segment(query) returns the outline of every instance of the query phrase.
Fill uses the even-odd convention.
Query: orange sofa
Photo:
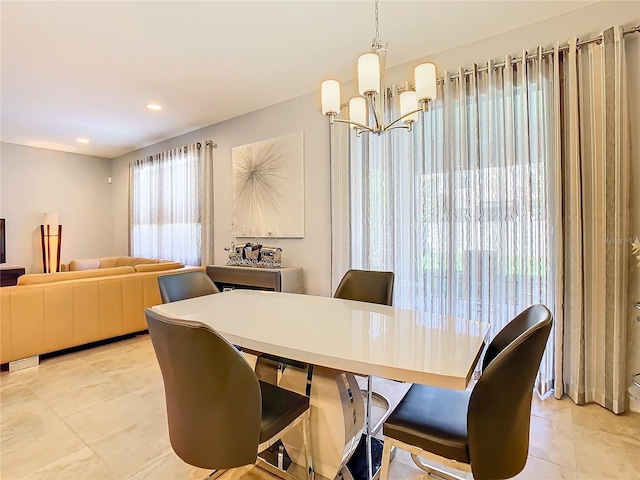
[[[161,303],[157,276],[192,270],[204,270],[204,267],[186,267],[177,262],[151,260],[146,263],[132,261],[127,265],[123,265],[46,274],[27,274],[19,277],[17,286],[0,288],[0,363],[6,363],[147,329],[144,313],[145,308]],[[119,263],[126,263],[130,257],[109,257],[125,259]],[[77,266],[82,262],[86,265],[91,262],[76,261]]]

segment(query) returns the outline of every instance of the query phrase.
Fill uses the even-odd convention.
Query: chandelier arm
[[[427,111],[426,104],[427,106],[426,102],[422,102],[422,108],[417,109],[409,112],[390,123],[387,127],[387,129],[407,117],[416,113],[425,112]]]
[[[404,129],[410,131],[412,130],[412,126],[413,122],[410,123],[406,125],[400,125],[392,126],[390,125],[385,128],[384,131],[387,131],[395,129]]]
[[[373,132],[377,132],[382,131],[385,129],[383,124],[381,123],[376,106],[375,101],[375,93],[371,92],[365,94],[366,95],[368,108],[369,106],[372,111],[374,116],[374,120],[375,124],[374,128],[367,127],[369,131]]]
[[[366,125],[365,125],[347,120],[336,118],[332,118],[332,123],[336,122],[337,123],[343,123],[356,126],[357,127],[363,131],[372,132],[374,132],[374,129]]]

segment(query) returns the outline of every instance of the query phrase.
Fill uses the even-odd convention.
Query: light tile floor
[[[162,380],[149,337],[144,335],[113,343],[48,359],[36,367],[13,373],[0,372],[0,478],[5,480],[22,479],[203,479],[210,472],[184,464],[171,450],[167,431]],[[566,479],[577,480],[640,480],[640,414],[615,415],[596,405],[577,406],[567,398],[560,401],[550,397],[543,401],[534,395],[529,458],[524,471],[516,478],[526,480]],[[399,451],[391,464],[390,479],[425,479],[429,477],[414,466],[408,454]],[[223,479],[268,479],[272,477],[252,467],[227,472]],[[379,386],[388,390],[403,389],[403,385],[390,382]]]

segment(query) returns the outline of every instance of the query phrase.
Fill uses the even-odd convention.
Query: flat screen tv
[[[5,220],[4,218],[0,218],[0,263],[6,263],[6,251],[5,230]]]

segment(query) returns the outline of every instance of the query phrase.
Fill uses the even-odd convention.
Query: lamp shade
[[[403,116],[410,112],[418,109],[417,99],[415,91],[408,90],[400,94],[400,112],[401,116]],[[403,120],[405,123],[416,122],[418,119],[418,114],[417,112],[404,118]]]
[[[367,107],[365,98],[361,97],[353,97],[349,102],[349,117],[350,121],[363,125],[367,125]],[[356,128],[356,125],[351,125],[352,128]]]
[[[337,114],[340,112],[340,85],[338,81],[334,80],[327,80],[321,83],[321,90],[322,112],[324,115]]]
[[[359,93],[364,96],[368,93],[379,93],[380,89],[380,60],[377,54],[373,53],[362,54],[358,59],[358,79]]]
[[[45,213],[43,216],[43,225],[48,225],[57,229],[57,228],[59,224],[59,215],[55,213]]]
[[[416,96],[418,101],[434,100],[437,94],[436,83],[436,72],[435,65],[431,63],[425,63],[418,65],[415,69],[415,80]]]

